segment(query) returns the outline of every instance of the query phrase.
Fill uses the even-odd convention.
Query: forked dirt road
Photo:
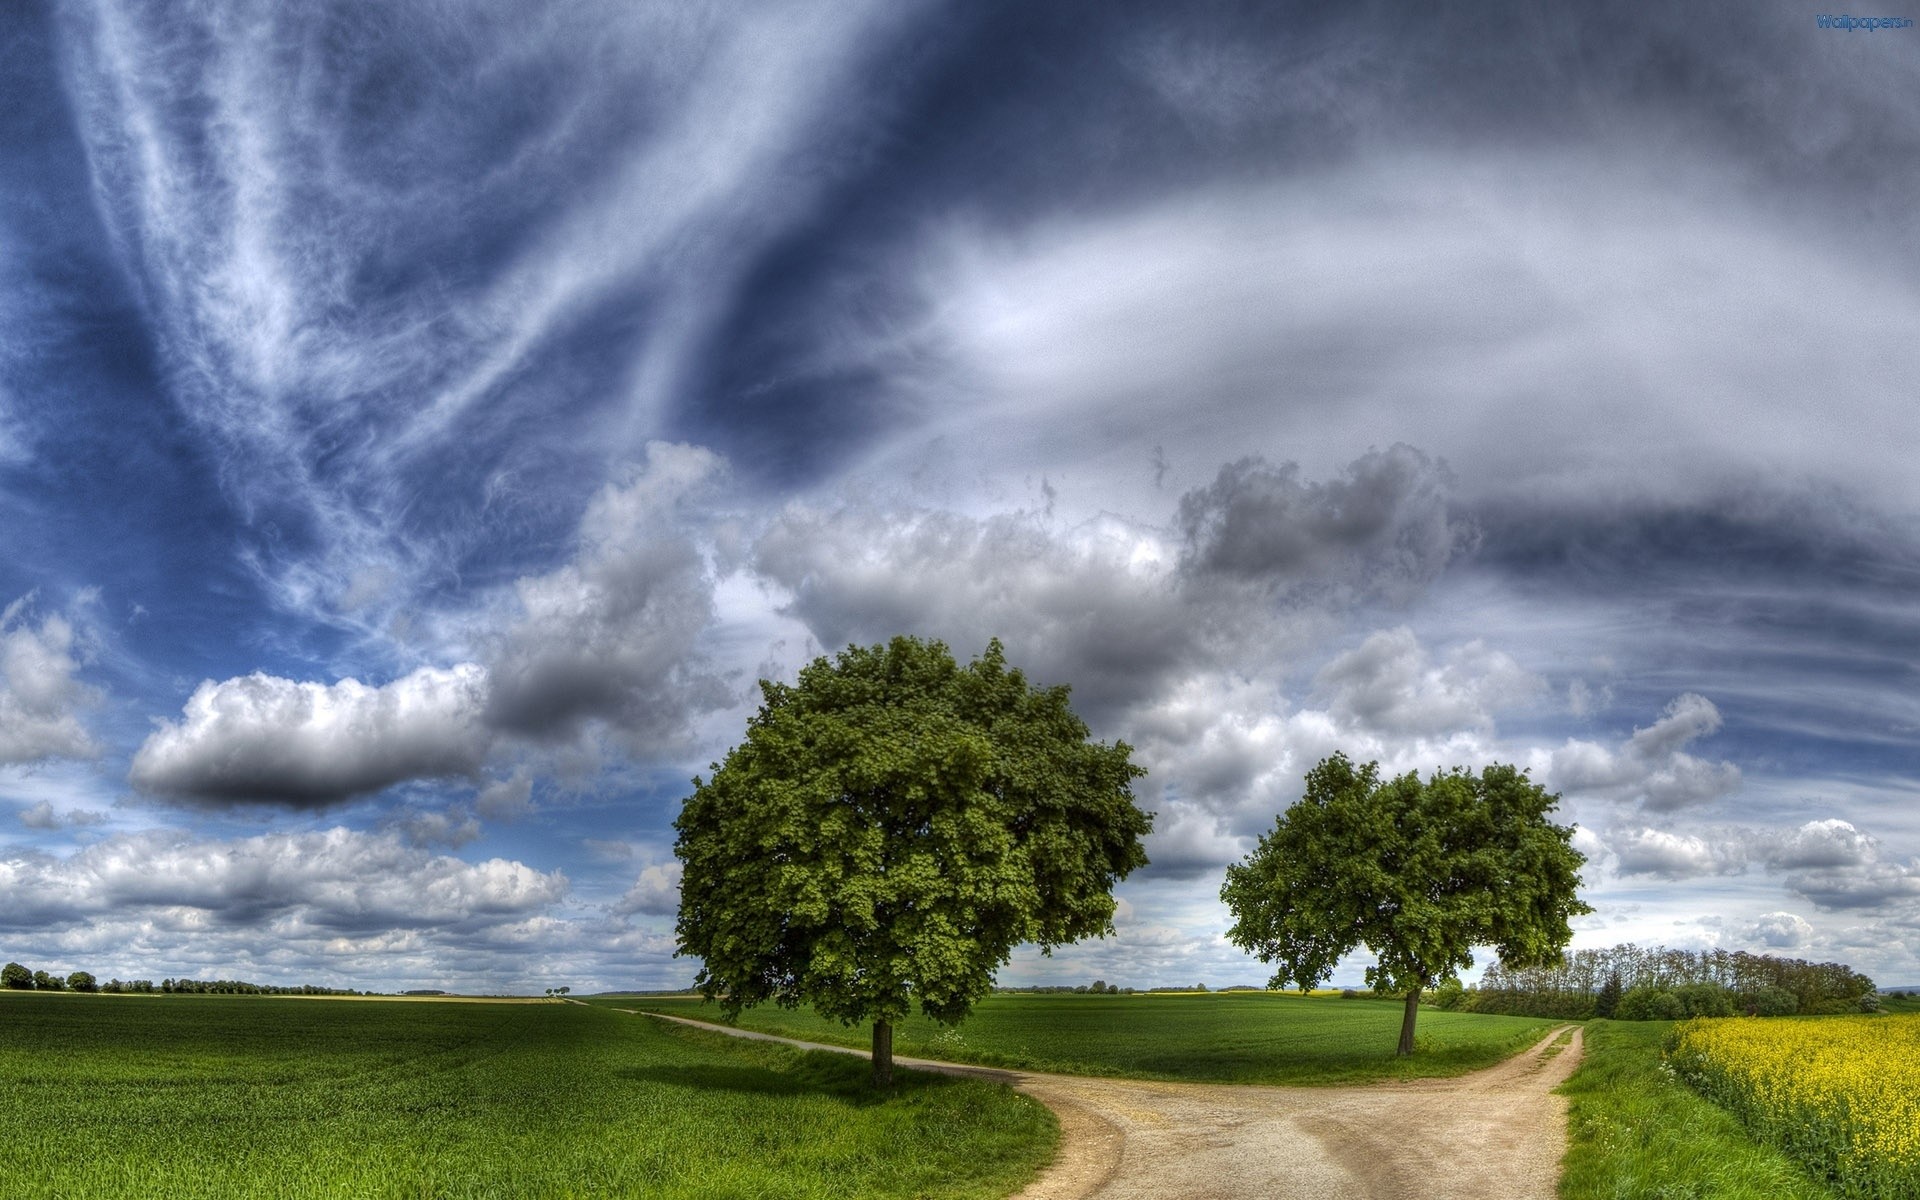
[[[1556,1030],[1526,1052],[1478,1073],[1451,1078],[1337,1087],[1278,1087],[1133,1081],[1056,1075],[896,1058],[898,1065],[999,1080],[1047,1104],[1059,1117],[1063,1139],[1055,1163],[1013,1200],[1191,1200],[1305,1197],[1347,1200],[1551,1200],[1566,1144],[1566,1100],[1551,1091],[1571,1073],[1582,1053],[1581,1031],[1574,1026],[1570,1042],[1552,1051],[1564,1028]],[[857,1054],[852,1050],[650,1014],[742,1037]]]

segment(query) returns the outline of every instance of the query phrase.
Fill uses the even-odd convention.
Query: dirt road
[[[1566,1142],[1566,1101],[1551,1091],[1571,1073],[1582,1052],[1581,1032],[1573,1027],[1570,1041],[1554,1051],[1559,1029],[1528,1051],[1494,1067],[1460,1077],[1358,1086],[1298,1088],[1132,1081],[1053,1075],[897,1058],[898,1065],[999,1080],[1047,1104],[1060,1117],[1063,1144],[1054,1164],[1013,1200],[1203,1200],[1250,1197],[1373,1200],[1534,1200],[1552,1199]],[[649,1014],[739,1036],[849,1053],[856,1051]]]

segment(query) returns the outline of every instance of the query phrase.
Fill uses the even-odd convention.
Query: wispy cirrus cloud
[[[753,252],[803,218],[875,112],[846,102],[865,67],[910,15],[903,5],[639,9],[614,5],[472,14],[410,9],[376,29],[324,10],[249,4],[186,13],[145,0],[93,0],[65,12],[66,78],[91,160],[97,202],[156,329],[175,402],[213,446],[229,494],[272,536],[248,539],[249,558],[288,609],[380,636],[383,623],[471,553],[503,550],[474,536],[468,517],[546,522],[549,488],[528,489],[529,475],[572,460],[592,479],[607,459],[638,451]],[[569,339],[589,336],[611,307],[645,314],[647,336],[626,341],[591,384],[571,373]],[[438,472],[447,489],[425,506],[411,480],[421,471]],[[464,152],[491,148],[491,169],[475,180]],[[404,57],[406,99],[386,95]],[[562,400],[565,390],[592,390],[592,404]],[[581,73],[582,53],[605,69]]]

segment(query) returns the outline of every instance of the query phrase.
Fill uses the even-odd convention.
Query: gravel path
[[[1217,1197],[1330,1197],[1379,1200],[1552,1200],[1566,1146],[1566,1100],[1551,1091],[1571,1073],[1582,1055],[1581,1030],[1553,1052],[1564,1027],[1553,1031],[1528,1051],[1484,1071],[1452,1078],[1338,1087],[1278,1087],[1134,1081],[1045,1074],[896,1057],[896,1065],[1001,1081],[1049,1105],[1060,1119],[1063,1140],[1055,1162],[1013,1200],[1206,1200]],[[656,1014],[645,1014],[738,1036],[864,1056],[857,1051]]]

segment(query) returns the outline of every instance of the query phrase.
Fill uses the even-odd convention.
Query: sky
[[[1119,885],[1114,936],[1057,951],[1016,950],[1002,983],[1251,984],[1269,972],[1225,941],[1219,882],[1334,751],[1397,773],[1511,761],[1552,790],[1587,862],[1574,944],[1721,947],[1846,962],[1886,985],[1920,982],[1920,406],[1920,28],[1826,30],[1809,7],[1743,3],[1448,6],[909,2],[431,4],[18,0],[0,30],[0,955],[63,973],[477,991],[679,987],[697,967],[674,956],[672,821],[692,779],[741,737],[762,677],[788,681],[812,657],[902,634],[942,638],[965,660],[997,636],[1035,682],[1066,684],[1095,737],[1133,745],[1152,863]]]

